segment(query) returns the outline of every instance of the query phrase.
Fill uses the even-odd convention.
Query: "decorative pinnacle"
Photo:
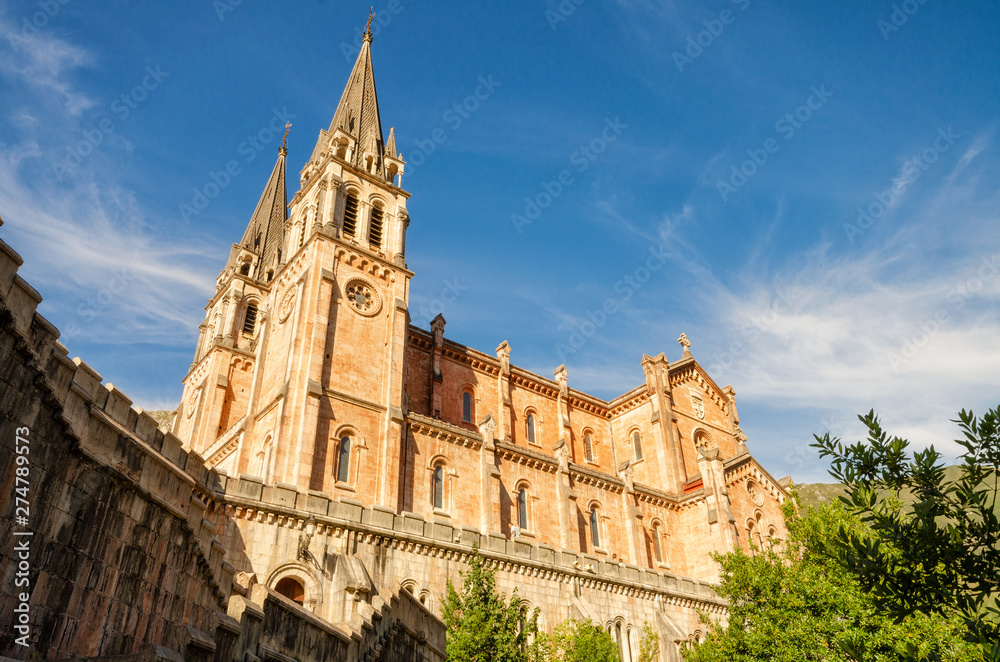
[[[372,39],[372,33],[370,29],[371,23],[375,14],[372,6],[370,6],[370,15],[366,25],[363,37],[365,40],[370,42]]]
[[[678,341],[683,348],[684,355],[690,355],[690,351],[691,342],[687,339],[686,333],[682,333],[678,339]]]
[[[287,137],[289,133],[290,128],[292,127],[292,123],[286,123],[285,128],[285,132],[283,138],[281,147],[279,151],[282,156],[287,155],[287,146],[286,148],[287,141]]]

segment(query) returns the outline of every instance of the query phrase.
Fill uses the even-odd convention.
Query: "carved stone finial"
[[[691,345],[691,344],[686,335],[686,333],[681,333],[678,339],[678,341],[684,349],[686,351],[688,351]]]
[[[496,349],[496,354],[502,365],[503,373],[509,373],[510,369],[510,360],[511,348],[508,342],[505,339]]]

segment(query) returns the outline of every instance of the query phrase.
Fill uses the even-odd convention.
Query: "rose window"
[[[352,307],[358,312],[364,315],[373,315],[377,313],[380,307],[380,301],[377,293],[374,288],[364,281],[358,280],[353,280],[348,283],[345,288],[345,296]]]

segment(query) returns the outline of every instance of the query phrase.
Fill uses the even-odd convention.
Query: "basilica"
[[[402,183],[406,165],[397,148],[394,129],[384,135],[373,71],[371,34],[367,34],[329,127],[321,130],[311,156],[300,172],[298,190],[287,200],[284,146],[242,238],[233,246],[209,303],[172,432],[215,470],[268,491],[291,489],[374,510],[421,533],[447,531],[447,543],[477,540],[482,550],[499,553],[506,587],[517,587],[527,606],[538,606],[549,625],[569,617],[588,617],[610,626],[626,652],[642,621],[656,622],[669,643],[690,637],[700,627],[692,609],[672,603],[667,592],[626,588],[639,577],[681,577],[710,582],[718,576],[709,552],[766,544],[784,533],[780,506],[787,493],[751,456],[739,423],[733,387],[717,385],[692,355],[682,334],[680,356],[671,362],[663,353],[640,358],[644,382],[609,402],[575,389],[565,366],[544,377],[515,365],[516,350],[504,341],[490,352],[472,348],[447,337],[445,319],[438,315],[425,330],[410,324],[406,234],[434,222],[424,218],[412,224]],[[269,545],[253,551],[253,571],[276,588],[280,584],[325,618],[337,618],[325,605],[332,588],[317,572],[287,564],[286,549]],[[454,567],[417,543],[393,554],[385,575],[418,595],[432,612],[438,607],[446,578],[457,579]],[[572,558],[567,575],[534,566]],[[241,536],[252,539],[253,522],[241,523]]]
[[[636,662],[642,626],[654,628],[663,660],[678,661],[683,647],[705,635],[707,617],[726,619],[726,603],[712,590],[719,572],[711,553],[767,547],[786,536],[781,508],[788,491],[752,457],[738,417],[734,387],[718,385],[696,360],[683,332],[670,358],[659,348],[638,358],[636,387],[608,401],[575,389],[565,365],[544,376],[516,365],[517,348],[502,340],[486,352],[449,337],[441,314],[424,329],[410,323],[406,234],[425,231],[435,220],[409,217],[404,162],[393,129],[383,131],[374,77],[371,33],[367,29],[341,98],[288,196],[284,142],[255,209],[216,280],[170,432],[58,342],[58,330],[35,311],[42,296],[16,274],[22,258],[0,241],[0,446],[12,457],[14,438],[31,440],[32,493],[46,514],[33,520],[32,610],[24,637],[41,653],[27,656],[2,630],[0,655],[27,658],[146,660],[444,660],[446,642],[440,611],[448,580],[458,584],[472,554],[479,552],[496,571],[498,588],[539,613],[546,631],[567,619],[589,619],[611,633],[625,662]],[[13,542],[0,544],[0,566],[15,564]],[[17,597],[4,596],[0,613],[14,614]]]

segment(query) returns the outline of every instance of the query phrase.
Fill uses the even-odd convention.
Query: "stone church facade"
[[[527,607],[540,607],[547,628],[568,617],[590,618],[611,630],[628,661],[637,655],[638,629],[649,620],[661,633],[666,660],[702,630],[696,609],[720,614],[722,606],[706,587],[718,574],[709,552],[764,544],[785,534],[780,508],[787,492],[749,454],[739,423],[733,387],[719,387],[692,355],[682,334],[682,356],[671,363],[664,354],[641,357],[643,383],[609,402],[572,388],[565,366],[547,378],[514,365],[507,341],[488,354],[445,338],[445,320],[439,315],[427,330],[411,326],[407,310],[411,273],[405,259],[409,193],[401,187],[405,166],[392,129],[384,142],[368,33],[329,128],[321,131],[289,204],[286,198],[284,146],[241,242],[234,245],[209,303],[172,432],[210,467],[244,486],[249,496],[273,503],[313,498],[329,504],[326,513],[316,513],[309,551],[335,549],[363,565],[368,576],[376,563],[385,582],[398,582],[437,614],[446,579],[456,580],[472,541],[496,562],[503,590],[516,589]],[[282,529],[289,515],[263,505],[236,507],[238,534],[250,552],[251,572],[332,622],[350,617],[340,590],[364,599],[299,559]],[[359,549],[360,532],[321,515],[363,513],[360,523],[392,529],[371,548]]]
[[[663,660],[678,661],[681,648],[705,632],[698,612],[725,619],[726,605],[711,589],[719,574],[710,552],[766,545],[785,536],[780,507],[788,494],[748,452],[731,387],[719,387],[694,358],[684,334],[680,359],[643,355],[641,384],[608,402],[573,388],[565,366],[546,377],[516,366],[508,342],[487,353],[447,339],[441,315],[426,330],[410,325],[406,235],[411,225],[402,178],[406,167],[391,130],[384,141],[372,65],[368,31],[329,128],[322,130],[290,202],[286,193],[285,143],[243,237],[233,246],[208,306],[171,434],[81,359],[70,359],[55,327],[35,311],[42,296],[17,274],[22,258],[0,240],[0,452],[29,460],[2,466],[0,573],[6,586],[27,586],[0,594],[0,656],[21,659],[74,659],[240,661],[439,661],[445,659],[445,633],[439,610],[448,579],[457,583],[475,547],[497,571],[498,588],[539,611],[547,631],[566,618],[591,619],[612,634],[627,662],[637,659],[640,627],[648,621],[659,635]],[[17,518],[16,480],[27,471],[32,516]]]

